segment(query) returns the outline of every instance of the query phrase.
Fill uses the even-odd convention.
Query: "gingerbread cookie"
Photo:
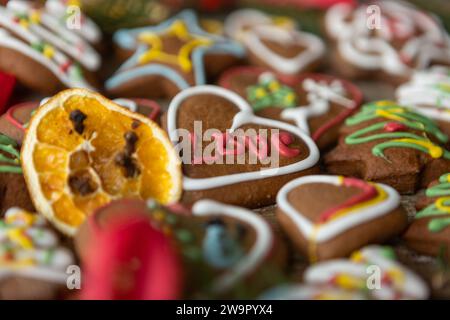
[[[409,82],[399,87],[396,92],[397,99],[400,104],[411,106],[415,111],[435,120],[446,134],[450,134],[450,117],[449,113],[450,105],[450,68],[436,66],[428,70],[416,72]]]
[[[7,209],[14,206],[19,206],[28,210],[33,210],[33,206],[27,190],[20,163],[20,155],[17,143],[12,138],[0,133],[0,217],[4,214]]]
[[[358,108],[362,101],[362,93],[357,87],[347,81],[331,76],[319,74],[306,74],[296,77],[278,77],[266,69],[254,67],[238,67],[225,72],[219,81],[220,85],[237,93],[250,103],[256,115],[294,124],[311,136],[321,150],[331,146],[337,141],[340,124]]]
[[[114,36],[114,42],[124,53],[135,52],[106,82],[105,87],[112,96],[156,98],[154,97],[172,97],[180,91],[192,86],[206,84],[208,78],[214,78],[224,70],[231,66],[244,56],[244,50],[240,45],[218,35],[211,34],[204,31],[199,27],[196,16],[193,11],[185,10],[171,19],[155,27],[148,27],[124,30],[119,30]]]
[[[275,287],[268,290],[261,295],[258,299],[265,300],[367,300],[366,296],[358,292],[351,291],[327,285],[296,284],[287,284]]]
[[[60,20],[45,8],[35,8],[30,2],[13,0],[8,2],[6,7],[0,6],[0,69],[14,75],[21,84],[33,90],[46,94],[51,94],[68,87],[91,87],[95,80],[92,74],[100,68],[101,58],[86,40],[73,31],[61,25]]]
[[[316,165],[319,158],[318,148],[306,134],[294,126],[274,120],[256,116],[247,102],[237,94],[223,88],[214,86],[199,86],[184,90],[173,99],[163,121],[172,142],[176,147],[182,159],[184,175],[182,200],[186,203],[192,203],[203,198],[209,198],[231,204],[240,205],[251,208],[272,204],[275,200],[276,193],[285,183],[299,176],[310,174],[319,171]]]
[[[293,76],[303,72],[312,70],[318,65],[325,52],[325,48],[324,44],[320,38],[310,33],[300,31],[296,27],[295,23],[286,18],[275,17],[271,17],[259,11],[250,9],[243,9],[235,12],[229,15],[225,22],[225,33],[230,37],[242,43],[245,47],[247,51],[249,62],[253,65],[265,67],[278,74],[289,76]]]
[[[358,293],[364,295],[367,299],[388,300],[412,299],[415,300],[428,298],[429,290],[427,286],[421,278],[398,262],[394,251],[391,247],[372,246],[368,246],[358,251],[354,252],[349,259],[339,259],[322,262],[311,266],[304,272],[304,281],[310,285],[320,285],[331,286],[339,290],[346,290],[350,293]]]
[[[70,251],[63,247],[59,242],[58,236],[46,226],[44,217],[30,213],[18,208],[10,208],[0,223],[0,299],[51,299],[60,298],[65,291],[67,278],[66,268],[75,262]]]
[[[115,265],[116,261],[111,260],[112,254],[108,258],[99,254],[99,238],[113,226],[136,220],[136,217],[143,217],[155,228],[164,232],[180,256],[178,263],[182,263],[184,271],[183,291],[178,297],[224,297],[245,298],[254,297],[260,290],[272,285],[280,275],[278,265],[282,262],[283,252],[278,245],[271,228],[263,218],[245,209],[222,204],[214,201],[205,200],[195,203],[191,211],[178,205],[164,208],[151,201],[147,203],[138,201],[125,200],[113,203],[98,211],[84,224],[80,228],[75,240],[77,250],[89,271],[96,260],[98,265]],[[122,256],[135,249],[121,245],[115,250],[125,250],[122,254],[116,252],[115,256]],[[173,274],[164,279],[167,286],[177,275]],[[145,237],[135,235],[135,241],[144,241]],[[98,282],[93,279],[96,283],[85,284],[90,287],[98,287]],[[114,241],[110,237],[109,247],[114,248]],[[110,259],[101,264],[99,259]],[[146,283],[144,279],[136,283]],[[167,257],[161,252],[163,260]],[[168,267],[174,266],[173,260]],[[139,276],[135,273],[131,278]],[[155,247],[153,251],[160,250]]]
[[[400,205],[400,197],[394,189],[386,185],[369,183],[362,180],[337,176],[314,175],[297,179],[285,185],[277,195],[277,217],[281,225],[302,254],[308,257],[312,262],[346,256],[365,245],[373,243],[379,243],[390,239],[404,230],[407,225],[407,215]]]
[[[335,5],[328,10],[325,17],[325,28],[328,35],[334,42],[333,48],[334,66],[343,75],[350,78],[376,78],[384,81],[389,80],[396,82],[402,82],[408,80],[414,70],[426,68],[434,64],[450,64],[450,48],[448,35],[440,22],[435,17],[428,14],[408,3],[397,1],[377,0],[362,4],[355,9],[353,5],[343,3]]]
[[[366,104],[362,107],[361,111],[346,120],[345,126],[341,127],[341,137],[337,147],[324,157],[326,168],[329,173],[357,177],[366,180],[388,184],[403,194],[412,193],[420,186],[425,186],[442,174],[450,171],[450,153],[445,147],[449,137],[442,132],[434,121],[392,101],[379,101]]]
[[[434,256],[438,256],[444,252],[450,252],[450,223],[450,212],[449,208],[450,198],[450,174],[447,173],[441,176],[438,181],[433,182],[426,191],[424,196],[420,196],[416,206],[418,210],[413,222],[403,236],[406,243],[409,247],[423,254]]]

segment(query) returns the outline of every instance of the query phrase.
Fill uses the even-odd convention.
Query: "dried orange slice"
[[[178,200],[181,194],[181,169],[179,159],[164,131],[148,118],[124,108],[96,93],[83,89],[71,89],[62,92],[55,96],[37,110],[30,123],[24,140],[21,154],[24,174],[29,190],[36,208],[52,222],[61,231],[72,236],[85,218],[97,208],[115,199],[126,198],[155,199],[162,203],[170,203]]]

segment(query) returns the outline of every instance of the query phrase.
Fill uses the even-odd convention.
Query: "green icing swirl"
[[[17,144],[14,140],[7,136],[0,133],[0,151],[3,151],[3,153],[0,153],[0,172],[5,173],[15,173],[19,174],[23,172],[20,165],[20,153],[16,150]],[[7,155],[2,154],[6,153]]]
[[[361,111],[346,120],[346,125],[349,126],[357,125],[370,120],[380,118],[386,118],[388,121],[376,123],[356,131],[345,138],[345,142],[351,145],[365,143],[377,140],[386,139],[391,139],[388,141],[379,143],[373,147],[372,154],[378,157],[385,158],[384,153],[384,149],[396,147],[411,148],[430,154],[434,157],[443,157],[450,160],[450,152],[432,142],[427,135],[433,135],[440,143],[446,143],[449,139],[438,127],[432,120],[414,112],[407,108],[390,101],[380,101],[367,104],[363,106]],[[387,125],[392,123],[402,125],[409,129],[421,131],[424,135],[419,135],[414,133],[401,131],[373,133],[375,131],[383,131]]]
[[[430,217],[435,217],[428,222],[428,228],[430,232],[439,232],[443,230],[450,225],[450,212],[440,209],[437,205],[438,201],[443,201],[443,205],[450,208],[450,199],[442,199],[445,197],[450,196],[450,182],[448,182],[449,175],[448,173],[443,175],[439,179],[439,184],[431,187],[426,190],[426,197],[440,197],[436,201],[425,208],[418,212],[415,218],[418,219]]]

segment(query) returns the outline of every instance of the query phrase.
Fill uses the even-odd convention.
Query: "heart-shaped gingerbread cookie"
[[[318,176],[303,177],[290,182],[282,188],[277,196],[277,216],[284,229],[302,253],[312,261],[322,260],[345,256],[367,244],[377,243],[387,240],[403,231],[407,223],[407,215],[401,207],[399,194],[392,188],[386,185],[366,182],[362,180],[337,176]]]
[[[273,203],[277,192],[285,183],[297,177],[317,172],[316,164],[319,158],[318,148],[306,134],[294,126],[281,122],[256,116],[247,102],[238,95],[228,90],[214,86],[198,86],[179,93],[171,102],[164,123],[169,134],[170,139],[179,151],[182,158],[184,175],[183,184],[184,192],[183,201],[190,203],[203,198],[209,198],[231,204],[242,205],[248,207],[259,207]]]

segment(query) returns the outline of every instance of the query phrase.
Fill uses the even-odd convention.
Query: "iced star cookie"
[[[101,58],[88,42],[76,32],[61,25],[61,20],[45,8],[35,8],[29,1],[8,1],[7,7],[0,6],[0,69],[15,76],[21,85],[44,94],[53,94],[64,88],[77,87],[91,88],[95,82],[93,74],[100,68]]]
[[[428,298],[429,290],[424,281],[414,273],[397,261],[395,253],[393,249],[389,247],[375,246],[368,246],[354,252],[349,259],[339,259],[322,262],[311,266],[305,271],[303,278],[306,284],[319,286],[317,285],[331,286],[339,290],[346,290],[350,293],[358,293],[365,296],[366,299],[387,300],[401,300],[410,299],[415,300]],[[378,278],[376,272],[380,272]]]
[[[407,227],[407,215],[400,205],[400,196],[394,189],[386,185],[366,182],[362,180],[337,176],[314,175],[299,178],[286,184],[277,195],[277,217],[282,227],[303,255],[307,256],[311,262],[347,256],[353,251],[368,244],[384,242],[401,233]]]
[[[300,31],[292,20],[284,17],[272,17],[267,15],[260,11],[249,9],[243,9],[230,14],[225,21],[225,33],[231,38],[242,43],[246,47],[249,62],[253,65],[259,66],[267,68],[276,73],[287,76],[293,76],[303,72],[312,70],[319,64],[325,52],[325,48],[324,44],[320,38],[310,33]]]
[[[11,207],[18,206],[32,211],[34,208],[28,192],[22,172],[20,161],[20,154],[18,146],[14,139],[11,138],[6,135],[0,133],[0,217]]]
[[[416,72],[410,81],[399,87],[396,92],[397,99],[400,104],[411,106],[415,111],[435,120],[447,135],[450,133],[450,68],[436,66],[428,70]]]
[[[249,298],[278,281],[280,276],[280,266],[285,254],[265,219],[250,211],[242,208],[226,205],[210,200],[203,200],[195,203],[191,210],[178,205],[163,207],[152,201],[146,203],[142,201],[122,200],[99,210],[80,228],[75,238],[76,247],[84,265],[91,266],[100,259],[107,259],[102,265],[114,265],[117,261],[111,260],[112,256],[122,256],[137,249],[122,247],[115,250],[123,250],[124,254],[117,253],[108,258],[99,254],[98,240],[112,226],[144,216],[152,226],[164,233],[179,255],[179,271],[184,270],[184,279],[179,297],[190,298],[213,297]],[[114,273],[119,277],[132,278],[139,276],[138,272],[125,268],[131,275]],[[160,282],[160,286],[169,285],[174,274]],[[109,248],[114,247],[114,240],[110,239]],[[146,283],[145,279],[141,279],[138,283]],[[129,254],[140,258],[140,254]],[[99,282],[95,284],[85,284],[94,287]],[[148,277],[156,276],[148,273]],[[148,284],[155,286],[153,282]],[[91,257],[90,252],[94,253]]]
[[[418,210],[413,222],[403,236],[404,240],[409,247],[423,254],[434,256],[438,256],[443,252],[450,252],[450,223],[450,211],[449,207],[450,199],[450,174],[447,173],[441,176],[438,181],[434,181],[426,190],[425,195],[419,196],[416,206]]]
[[[4,115],[0,116],[0,132],[10,137],[20,144],[21,144],[27,127],[29,122],[39,105],[43,105],[49,99],[45,99],[40,102],[26,102],[15,105],[9,108]],[[139,113],[158,123],[160,122],[160,116],[161,108],[159,104],[155,101],[147,99],[125,98],[114,99],[114,102],[130,110],[130,111]]]
[[[412,193],[418,188],[427,186],[432,180],[436,179],[442,174],[450,171],[450,153],[445,147],[448,142],[448,136],[442,132],[433,120],[415,112],[411,109],[391,101],[380,101],[365,104],[360,111],[346,120],[345,125],[341,129],[341,136],[337,147],[324,157],[325,166],[329,173],[357,177],[366,180],[388,184],[403,194]]]
[[[208,198],[231,204],[254,208],[274,203],[277,191],[287,182],[299,176],[310,174],[319,171],[316,165],[319,158],[318,148],[309,136],[298,128],[280,121],[259,117],[254,114],[250,105],[241,97],[232,91],[217,86],[200,86],[184,90],[173,99],[162,121],[181,158],[184,177],[182,202],[191,203],[203,198]]]
[[[61,298],[66,289],[67,276],[66,271],[67,267],[75,262],[74,258],[69,250],[62,246],[59,242],[58,236],[47,226],[43,217],[36,214],[30,213],[18,208],[10,208],[4,218],[0,220],[0,299],[40,299],[38,300]]]
[[[325,31],[334,43],[333,47],[334,67],[343,75],[350,78],[374,78],[399,82],[406,81],[412,74],[414,70],[426,68],[434,64],[450,64],[450,44],[449,37],[441,23],[436,17],[424,12],[408,3],[399,1],[378,0],[362,4],[355,9],[353,5],[343,3],[335,5],[328,10],[325,17]]]
[[[155,27],[149,27],[119,30],[114,36],[114,43],[124,52],[134,52],[130,58],[106,81],[105,88],[112,96],[153,98],[158,97],[172,97],[180,91],[192,86],[206,84],[208,80],[217,76],[224,70],[231,66],[244,56],[244,50],[239,44],[218,35],[207,33],[199,27],[197,18],[193,11],[186,10],[161,24]]]
[[[219,80],[220,85],[237,93],[247,100],[252,107],[256,115],[293,124],[312,137],[320,149],[325,149],[333,145],[338,140],[338,130],[342,122],[349,116],[358,109],[362,101],[362,93],[356,86],[344,80],[331,76],[319,74],[304,74],[297,77],[278,77],[267,69],[254,67],[237,67],[225,72]]]

